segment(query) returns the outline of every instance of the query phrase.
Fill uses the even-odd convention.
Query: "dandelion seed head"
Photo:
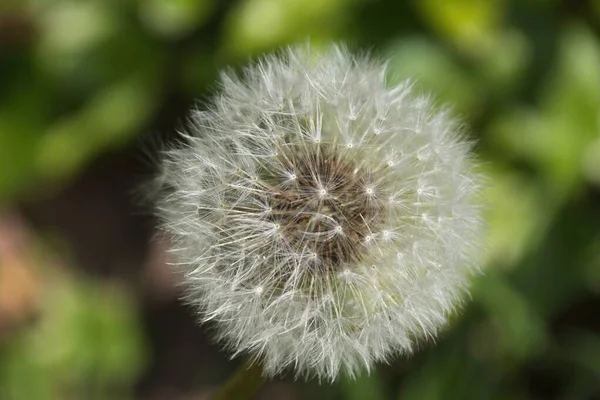
[[[186,293],[186,300],[196,307],[202,320],[215,323],[217,337],[236,355],[247,352],[260,361],[266,374],[272,376],[291,368],[299,376],[334,380],[343,368],[351,376],[397,354],[410,354],[420,340],[433,339],[462,299],[472,273],[476,272],[481,216],[475,200],[481,188],[467,142],[463,140],[460,127],[447,110],[436,110],[428,97],[416,94],[408,81],[392,87],[385,82],[385,65],[365,57],[354,57],[338,46],[317,54],[302,46],[269,56],[248,67],[242,75],[222,74],[220,91],[207,110],[193,112],[184,143],[165,152],[158,187],[157,211],[163,231],[170,237]]]

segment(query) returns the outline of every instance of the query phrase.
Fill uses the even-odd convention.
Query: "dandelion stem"
[[[245,361],[238,369],[217,391],[212,398],[212,400],[247,400],[253,398],[256,393],[264,383],[265,379],[263,376],[261,366],[257,363],[253,363]]]

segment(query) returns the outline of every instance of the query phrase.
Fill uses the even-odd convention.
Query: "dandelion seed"
[[[188,302],[197,307],[201,320],[215,322],[217,337],[236,354],[248,353],[261,362],[265,374],[271,376],[292,368],[297,375],[334,380],[343,368],[351,376],[399,353],[410,354],[418,341],[433,338],[446,323],[448,315],[458,306],[472,274],[477,271],[477,254],[481,217],[475,198],[480,189],[468,144],[463,140],[460,128],[447,111],[436,111],[427,97],[416,94],[408,82],[392,88],[385,83],[385,66],[365,57],[354,57],[338,46],[316,55],[306,47],[294,47],[249,66],[242,76],[223,75],[221,92],[207,111],[193,111],[185,145],[164,152],[156,209],[164,230],[172,240]]]

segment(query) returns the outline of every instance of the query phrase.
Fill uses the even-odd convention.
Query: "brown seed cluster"
[[[279,225],[282,235],[296,252],[306,257],[313,258],[315,267],[328,271],[339,270],[342,265],[359,261],[365,249],[365,238],[382,225],[383,204],[369,192],[373,174],[358,168],[355,162],[318,148],[300,157],[287,156],[282,158],[282,162],[289,171],[293,171],[292,179],[282,182],[275,182],[274,193],[269,199],[271,210],[271,219]]]

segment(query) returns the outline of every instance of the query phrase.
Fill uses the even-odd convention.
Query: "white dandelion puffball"
[[[183,144],[164,152],[158,183],[157,211],[164,232],[170,237],[188,302],[196,306],[203,321],[213,321],[217,338],[236,354],[248,353],[270,377],[290,368],[299,376],[334,380],[342,370],[351,376],[399,353],[410,353],[420,341],[434,338],[463,297],[470,278],[476,270],[481,217],[475,196],[480,192],[479,178],[470,154],[471,146],[462,139],[460,127],[446,110],[436,110],[426,96],[416,94],[408,81],[394,87],[386,84],[386,65],[365,57],[355,57],[339,46],[318,53],[300,45],[262,59],[239,74],[227,73],[221,76],[221,89],[205,111],[194,111]]]

